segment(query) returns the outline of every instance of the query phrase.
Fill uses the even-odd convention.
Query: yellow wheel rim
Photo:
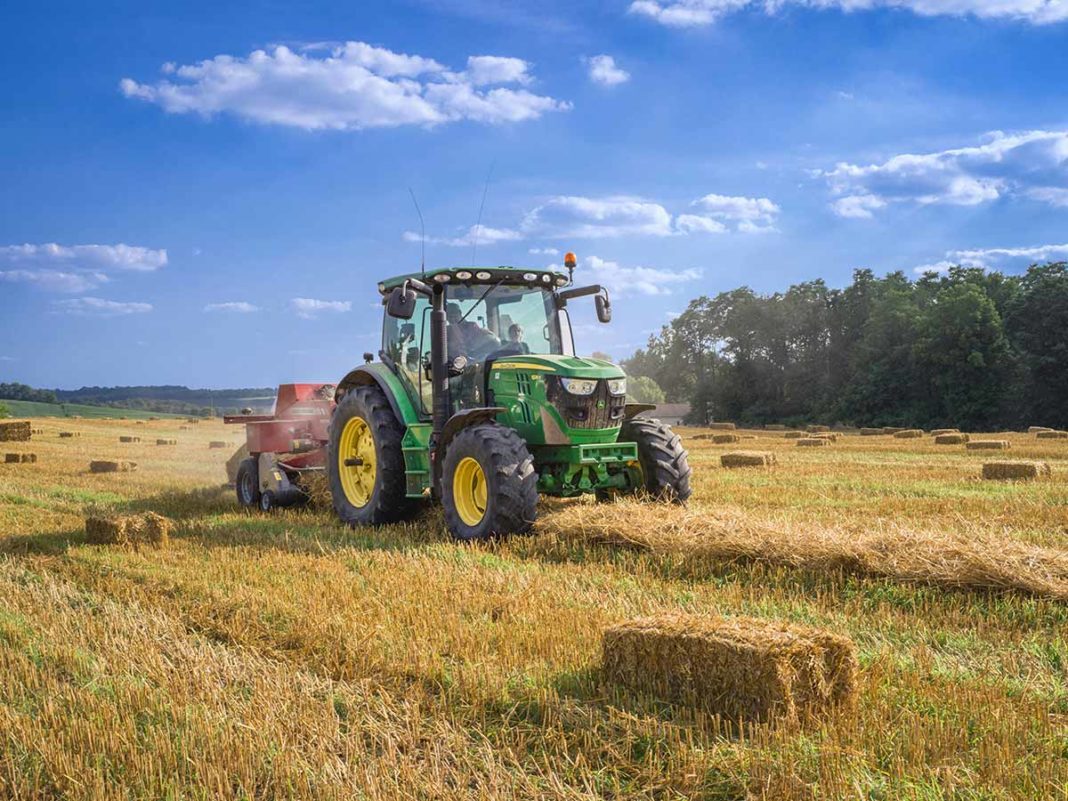
[[[348,420],[340,436],[337,458],[341,485],[347,500],[356,507],[363,507],[369,502],[374,490],[376,475],[376,458],[374,438],[368,423],[361,417],[356,416]]]
[[[473,457],[464,457],[457,466],[453,478],[453,501],[461,519],[467,526],[477,526],[482,520],[486,511],[488,492],[486,477],[480,464]]]

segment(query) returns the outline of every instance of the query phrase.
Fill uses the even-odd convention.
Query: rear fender
[[[421,422],[419,415],[402,382],[386,365],[379,363],[372,363],[360,366],[350,371],[337,385],[334,398],[335,402],[340,402],[347,392],[358,386],[377,386],[382,390],[398,420],[407,427]]]
[[[464,410],[450,417],[443,429],[437,449],[438,454],[443,454],[451,440],[463,429],[472,425],[483,422],[494,421],[498,415],[507,411],[504,407],[485,407]]]

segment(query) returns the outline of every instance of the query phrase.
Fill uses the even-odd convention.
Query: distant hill
[[[161,413],[202,416],[235,413],[246,407],[268,411],[272,408],[277,388],[253,388],[210,390],[206,389],[191,389],[184,386],[164,385],[157,386],[99,387],[85,387],[75,390],[55,390],[56,399],[62,403],[73,403]]]
[[[2,400],[0,404],[6,407],[12,418],[67,417],[129,419],[145,419],[149,417],[169,418],[170,417],[183,418],[188,415],[176,415],[142,410],[75,404],[44,403],[32,401]]]

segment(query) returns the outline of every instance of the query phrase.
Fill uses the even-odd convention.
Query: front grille
[[[619,426],[622,422],[626,400],[624,396],[614,396],[610,394],[606,380],[599,380],[594,392],[587,396],[576,396],[565,391],[558,377],[549,376],[546,382],[548,399],[562,414],[567,425],[572,428],[583,429],[601,429]]]

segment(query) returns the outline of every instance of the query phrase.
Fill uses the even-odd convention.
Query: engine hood
[[[625,373],[620,367],[608,361],[592,358],[545,354],[531,354],[527,355],[502,357],[493,362],[492,370],[524,370],[568,377],[578,377],[602,379],[625,377]]]

